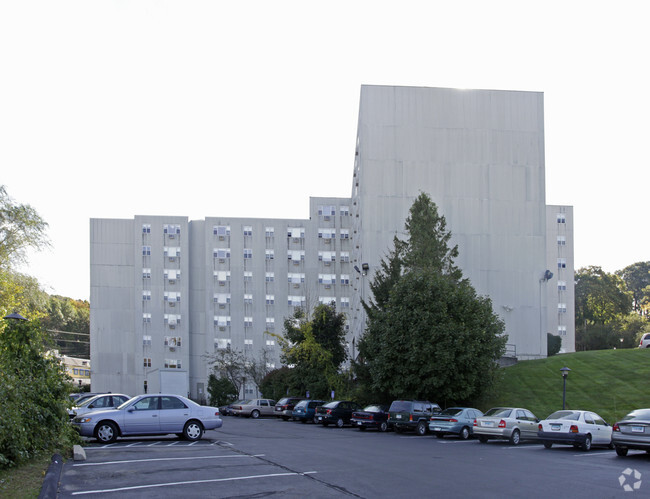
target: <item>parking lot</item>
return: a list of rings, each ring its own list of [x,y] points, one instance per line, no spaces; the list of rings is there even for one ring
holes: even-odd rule
[[[225,417],[221,430],[208,431],[199,442],[187,442],[174,437],[121,439],[110,445],[102,445],[89,441],[86,449],[87,461],[65,463],[61,477],[59,497],[257,497],[268,496],[289,497],[388,497],[431,496],[464,497],[631,497],[625,490],[626,484],[638,495],[647,495],[650,490],[650,455],[643,452],[632,452],[625,458],[618,458],[613,450],[599,449],[583,452],[561,445],[546,450],[540,444],[522,444],[516,447],[504,442],[479,443],[475,440],[463,441],[451,438],[420,437],[413,434],[382,433],[287,422],[276,419],[250,419]]]

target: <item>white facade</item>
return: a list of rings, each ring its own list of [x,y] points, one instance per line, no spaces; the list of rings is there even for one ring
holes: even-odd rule
[[[362,86],[351,198],[311,198],[309,220],[252,219],[211,217],[191,222],[185,217],[139,216],[127,220],[91,219],[91,349],[93,390],[110,390],[132,394],[159,391],[160,371],[186,372],[187,393],[198,400],[205,396],[209,367],[204,356],[229,345],[257,357],[263,348],[270,354],[269,367],[279,367],[279,346],[266,331],[282,334],[284,320],[298,307],[312,308],[316,303],[335,301],[338,310],[347,314],[351,355],[355,355],[353,339],[362,334],[365,321],[361,300],[369,297],[369,282],[396,235],[402,234],[409,207],[420,192],[428,192],[444,217],[461,254],[456,262],[480,294],[491,296],[495,312],[505,320],[510,353],[522,359],[546,356],[546,332],[562,332],[565,351],[573,348],[573,248],[571,208],[545,206],[543,97],[541,93],[401,87]],[[550,219],[561,209],[569,215],[564,226]],[[558,302],[567,304],[566,316],[557,314]],[[558,290],[558,280],[567,282],[567,290]],[[556,272],[560,257],[567,264]],[[564,235],[564,245],[557,244],[559,235]],[[555,275],[550,281],[546,269]]]

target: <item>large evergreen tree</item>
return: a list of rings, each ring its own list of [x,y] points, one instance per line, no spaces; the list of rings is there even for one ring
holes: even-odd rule
[[[458,254],[457,246],[450,247],[451,234],[446,227],[446,221],[428,195],[421,193],[412,206],[406,222],[406,240],[397,239],[388,259],[383,261],[371,285],[374,300],[365,305],[368,315],[367,329],[359,344],[360,355],[358,369],[360,382],[369,384],[368,390],[389,398],[426,398],[443,402],[467,402],[477,397],[492,384],[497,368],[496,361],[503,353],[506,341],[503,322],[494,314],[489,298],[479,296],[454,262]]]

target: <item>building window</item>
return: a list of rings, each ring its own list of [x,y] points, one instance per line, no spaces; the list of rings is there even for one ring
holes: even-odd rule
[[[251,271],[244,271],[243,277],[245,283],[252,282],[253,280],[253,272]]]
[[[225,237],[230,236],[230,226],[213,226],[213,234],[220,237],[221,238]]]
[[[180,257],[181,249],[182,248],[178,247],[173,246],[171,247],[165,247],[164,250],[164,256],[169,257],[170,261],[173,261],[176,257]]]
[[[220,349],[226,349],[230,348],[231,344],[231,339],[225,338],[215,338],[215,348]]]
[[[230,248],[214,248],[213,252],[213,256],[214,258],[225,259],[230,258]]]
[[[566,336],[567,332],[566,326],[564,325],[559,325],[558,328],[558,335],[562,336]]]
[[[335,239],[336,237],[336,230],[331,228],[319,228],[318,231],[318,237],[322,239]]]
[[[251,294],[245,294],[244,297],[244,304],[251,305],[252,305],[253,301],[253,295]]]
[[[303,273],[289,273],[288,276],[288,283],[293,284],[299,284],[304,283],[305,279],[305,274]]]
[[[343,285],[349,285],[350,276],[346,274],[342,274],[340,278],[340,283]]]
[[[558,312],[561,313],[566,313],[567,311],[567,307],[565,303],[558,303]]]
[[[349,309],[350,305],[349,297],[342,297],[341,300],[341,308],[345,309]]]
[[[335,216],[336,214],[336,206],[327,205],[323,205],[318,207],[318,215],[321,216]]]
[[[164,367],[166,368],[181,369],[181,360],[179,359],[165,359],[164,363]]]
[[[340,206],[340,215],[343,216],[349,216],[349,206]]]
[[[566,281],[558,281],[557,287],[558,285],[558,291],[566,291],[567,287],[566,286]]]
[[[180,314],[165,314],[164,317],[164,321],[170,328],[174,328],[175,327],[181,323],[181,318]]]
[[[214,325],[221,327],[225,327],[230,326],[231,322],[231,317],[229,316],[215,316],[214,319]]]
[[[336,261],[336,252],[334,251],[319,251],[318,253],[318,257],[319,261],[328,262],[332,262]]]
[[[181,301],[181,292],[164,292],[164,301],[172,303],[176,303]]]
[[[267,362],[266,365],[267,368],[270,369],[275,369],[275,363],[271,363]]]
[[[328,296],[330,297],[320,297],[320,295],[318,299],[319,303],[320,304],[325,305],[329,305],[334,304],[334,306],[336,302],[336,298],[334,297]]]
[[[252,226],[244,226],[243,229],[243,235],[246,236],[252,236]]]
[[[560,235],[558,236],[557,237],[557,244],[560,246],[565,246],[566,244],[566,236]]]
[[[148,324],[146,323],[151,323],[151,313],[143,313],[143,323]]]
[[[181,229],[180,225],[176,225],[167,224],[163,225],[163,230],[164,234],[173,235],[178,235],[181,233]]]
[[[250,349],[252,348],[253,344],[253,340],[251,339],[246,339],[245,338],[244,343],[245,348]]]
[[[559,258],[557,259],[558,265],[558,269],[565,269],[566,267],[566,259],[564,258]]]
[[[340,232],[340,238],[343,239],[349,239],[349,229],[341,229]]]
[[[244,251],[244,255],[243,253],[244,259],[252,259],[252,249],[245,248]]]
[[[214,276],[217,280],[220,286],[224,286],[226,283],[230,282],[231,275],[231,271],[214,271]]]
[[[173,284],[176,280],[180,279],[181,272],[180,270],[170,269],[164,269],[164,278],[165,280],[169,280],[169,282]]]
[[[221,305],[230,304],[231,298],[231,297],[230,293],[217,293],[215,294],[214,295],[214,303],[221,304]]]
[[[164,346],[169,347],[181,347],[181,337],[171,337],[167,336],[165,337],[164,338]]]
[[[291,260],[295,262],[299,262],[304,260],[305,256],[305,251],[303,250],[289,250],[288,253],[288,260]]]
[[[151,346],[152,343],[152,339],[150,335],[144,335],[143,338],[143,346]]]
[[[143,363],[145,368],[150,367],[148,368],[152,367],[152,365],[151,358],[144,358],[144,363]]]
[[[150,234],[151,230],[151,224],[143,224],[142,226],[142,230],[143,234]]]
[[[274,258],[274,250],[272,249],[266,249],[265,252],[265,256],[266,260],[273,260]]]
[[[244,317],[244,327],[252,327],[253,325],[253,318],[251,317]]]
[[[349,252],[341,252],[340,255],[340,261],[346,263],[350,261]]]
[[[273,317],[267,317],[265,322],[266,324],[266,328],[269,330],[274,330],[275,320]]]
[[[150,256],[151,254],[151,246],[145,246],[142,246],[142,255],[145,256]]]
[[[334,284],[336,281],[336,275],[334,274],[319,274],[318,277],[319,284],[323,284],[328,285]]]
[[[149,290],[144,290],[142,294],[142,297],[143,301],[150,301],[151,299],[151,291]]]
[[[142,270],[142,278],[145,279],[151,279],[151,269],[149,268],[145,268],[143,269]]]
[[[269,305],[274,305],[274,295],[266,295],[266,304]]]
[[[274,237],[274,227],[266,227],[265,230],[265,237],[270,238]]]
[[[288,296],[288,305],[291,306],[297,307],[304,306],[306,300],[304,296]]]
[[[565,224],[566,222],[566,215],[563,213],[557,213],[557,217],[556,217],[558,225],[559,224]]]
[[[266,277],[265,275],[266,282],[274,282],[274,272],[266,272]]]
[[[269,347],[274,347],[275,345],[275,341],[273,340],[266,340],[266,346]]]

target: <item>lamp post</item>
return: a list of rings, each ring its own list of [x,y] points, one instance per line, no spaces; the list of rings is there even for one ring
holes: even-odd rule
[[[563,410],[565,409],[566,397],[566,381],[568,374],[571,369],[565,366],[565,367],[561,368],[560,370],[562,374],[563,380]]]
[[[3,317],[3,319],[8,320],[26,321],[27,319],[18,313],[16,312],[14,312]]]

